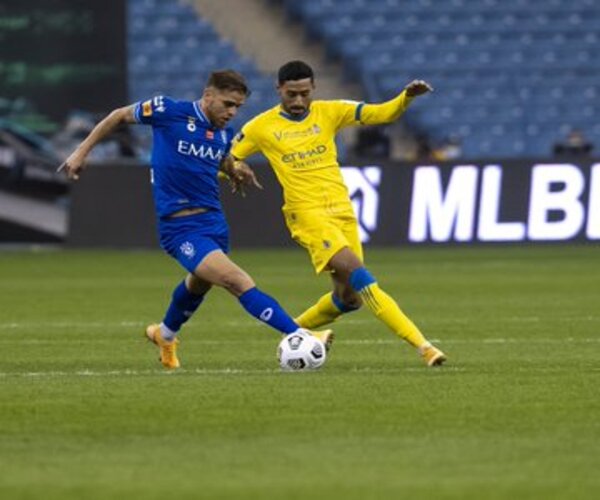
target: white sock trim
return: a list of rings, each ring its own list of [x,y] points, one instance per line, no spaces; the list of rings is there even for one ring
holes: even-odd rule
[[[176,337],[178,332],[175,332],[170,329],[163,323],[161,323],[160,326],[161,331],[161,335],[163,339],[169,342],[173,341]]]

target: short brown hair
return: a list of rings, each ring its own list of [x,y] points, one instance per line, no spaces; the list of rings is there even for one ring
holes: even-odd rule
[[[213,71],[209,76],[206,86],[215,88],[219,90],[238,91],[246,96],[250,96],[250,91],[244,78],[241,74],[233,70],[228,69],[226,70]]]

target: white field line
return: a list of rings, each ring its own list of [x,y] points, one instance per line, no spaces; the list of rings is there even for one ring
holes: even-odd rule
[[[34,322],[29,321],[27,322],[8,322],[0,323],[0,331],[4,329],[36,329],[77,328],[88,329],[96,328],[100,329],[105,328],[141,328],[147,325],[143,322],[137,321],[105,322],[80,322],[54,321]]]
[[[600,343],[600,335],[596,337],[589,337],[577,338],[573,337],[559,338],[528,337],[510,338],[497,338],[463,339],[450,338],[444,339],[430,338],[433,343],[442,345],[467,344],[563,344],[567,343],[582,344]],[[184,338],[186,345],[224,346],[239,345],[273,344],[277,337],[268,336],[263,339],[238,339],[216,340],[197,339],[192,336],[188,336]],[[65,338],[39,339],[26,339],[15,337],[0,337],[0,344],[10,344],[14,346],[35,345],[67,344],[73,340]],[[389,339],[352,339],[344,340],[339,334],[334,343],[353,346],[360,345],[405,345],[400,339],[393,337]],[[104,337],[100,338],[95,337],[82,340],[78,339],[76,343],[114,344],[116,339]],[[140,337],[132,339],[145,343],[144,339]],[[124,339],[119,339],[119,345],[123,345]]]
[[[117,328],[142,328],[148,324],[147,322],[129,320],[113,322],[93,322],[48,321],[0,322],[0,334],[3,330],[22,329],[94,329]],[[511,316],[499,317],[493,322],[500,325],[504,322],[521,323],[529,323],[540,322],[543,318],[536,316]],[[244,320],[231,320],[219,322],[219,324],[233,327],[252,328],[263,328],[262,323],[250,319]],[[592,315],[585,316],[569,316],[544,318],[549,321],[588,322],[600,321],[600,316]],[[430,320],[424,320],[423,323],[440,324],[468,324],[473,321],[466,318],[446,318],[440,321]],[[377,324],[373,318],[346,318],[339,326],[348,325]]]
[[[252,375],[259,375],[276,374],[289,375],[294,372],[283,372],[279,369],[246,369],[225,368],[221,369],[180,369],[175,372],[171,372],[164,370],[109,370],[105,371],[93,370],[59,371],[15,372],[0,372],[0,379],[7,378],[48,378],[71,377],[134,377],[157,376],[212,376],[217,375],[221,376]],[[376,369],[368,368],[352,368],[346,371],[346,373],[368,373],[377,374],[415,372],[422,372],[426,367],[408,367],[389,369]],[[445,367],[444,372],[463,372],[467,369],[460,367]],[[306,374],[311,372],[298,372]]]

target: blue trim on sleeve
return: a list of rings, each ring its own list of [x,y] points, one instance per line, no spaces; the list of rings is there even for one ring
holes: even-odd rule
[[[355,121],[361,122],[361,115],[362,109],[365,103],[363,102],[362,102],[356,107],[355,114]]]
[[[140,111],[142,106],[142,102],[141,101],[137,103],[137,104],[134,111],[134,116],[135,120],[139,123],[141,123]]]
[[[356,310],[359,308],[355,306],[350,306],[343,303],[339,297],[332,293],[332,300],[335,306],[340,312],[345,313],[351,312]]]
[[[351,273],[349,281],[350,281],[350,285],[354,290],[358,292],[370,285],[377,282],[376,280],[364,266],[360,268],[356,269]]]

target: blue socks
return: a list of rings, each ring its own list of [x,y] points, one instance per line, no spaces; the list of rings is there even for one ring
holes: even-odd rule
[[[299,328],[295,321],[286,313],[276,300],[255,287],[242,294],[239,298],[241,304],[247,312],[264,323],[285,334],[293,333]],[[163,337],[174,337],[181,327],[193,314],[198,308],[204,299],[204,295],[196,295],[189,292],[183,280],[175,289],[172,295],[172,299],[162,323],[168,330],[169,336],[163,333]],[[167,341],[173,338],[166,338]]]
[[[291,334],[299,328],[294,321],[279,304],[276,300],[255,287],[242,294],[239,298],[240,303],[248,313],[263,322],[285,334]]]
[[[172,295],[172,300],[166,313],[163,323],[167,328],[173,332],[178,332],[182,325],[190,318],[200,305],[204,299],[204,295],[195,295],[188,291],[184,280],[175,289]]]
[[[342,313],[347,313],[355,311],[359,309],[359,307],[355,306],[348,305],[342,302],[342,301],[339,297],[334,294],[336,293],[332,293],[331,295],[333,304],[334,304],[337,309]]]

